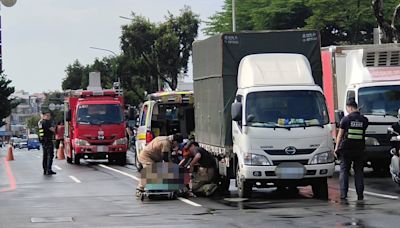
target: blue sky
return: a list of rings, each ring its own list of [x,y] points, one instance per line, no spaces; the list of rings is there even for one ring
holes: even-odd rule
[[[61,90],[61,82],[65,75],[65,67],[76,59],[85,64],[91,63],[95,58],[109,55],[109,53],[88,48],[92,46],[108,49],[120,53],[119,40],[122,25],[129,23],[127,19],[122,19],[118,16],[130,17],[131,12],[147,17],[153,22],[161,22],[168,11],[176,15],[186,5],[190,6],[195,13],[199,14],[202,20],[206,20],[217,11],[221,10],[224,0],[219,0],[86,0],[18,0],[12,8],[1,6],[3,68],[17,90],[22,89],[31,92]]]

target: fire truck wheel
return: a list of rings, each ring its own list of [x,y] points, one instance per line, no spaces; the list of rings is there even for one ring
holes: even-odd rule
[[[75,165],[79,165],[80,163],[80,156],[78,155],[76,155],[75,151],[72,152],[72,156],[73,158],[72,159]]]

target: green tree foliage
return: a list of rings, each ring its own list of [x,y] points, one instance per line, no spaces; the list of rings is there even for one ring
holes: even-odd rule
[[[29,117],[26,122],[26,124],[30,132],[30,133],[35,134],[39,133],[38,132],[38,123],[40,119],[40,116],[38,115],[34,115],[30,117]]]
[[[152,23],[146,18],[133,14],[133,19],[130,24],[122,27],[121,46],[124,55],[132,60],[132,69],[136,69],[137,74],[147,82],[146,91],[151,92],[157,91],[158,87],[159,79],[164,83],[167,83],[172,90],[176,89],[179,75],[187,73],[188,65],[188,61],[191,54],[193,40],[198,36],[199,17],[190,10],[191,9],[187,7],[182,9],[180,15],[176,16],[169,14],[166,18],[166,22],[158,24]]]
[[[42,111],[47,110],[45,111],[49,110],[49,105],[52,103],[56,105],[64,105],[64,95],[62,92],[54,91],[55,92],[50,92],[45,94],[46,96],[42,106]],[[63,114],[64,115],[63,111],[60,109],[56,109],[54,110],[50,110],[52,118],[52,120],[56,123],[57,123],[64,120]]]
[[[145,96],[145,92],[150,93],[158,91],[158,87],[168,84],[170,88],[174,90],[177,88],[178,76],[187,74],[188,68],[188,63],[192,50],[192,44],[198,33],[198,29],[200,21],[199,16],[193,13],[190,8],[185,7],[177,17],[169,13],[165,18],[165,22],[159,23],[152,23],[147,18],[133,14],[131,22],[129,24],[122,26],[122,32],[120,38],[122,52],[119,56],[108,57],[101,59],[96,59],[93,64],[84,66],[77,60],[72,64],[68,65],[66,69],[66,76],[63,81],[62,86],[63,90],[72,89],[85,89],[88,84],[88,76],[90,71],[100,71],[102,78],[102,84],[103,88],[111,88],[113,82],[120,78],[124,91],[125,103],[138,106],[137,105],[142,102]]]
[[[236,1],[237,31],[250,30],[271,30],[304,28],[309,29],[318,29],[321,33],[322,45],[325,46],[335,44],[351,44],[372,43],[373,37],[373,28],[377,26],[370,0],[273,0],[243,0]],[[229,32],[232,30],[231,13],[232,11],[231,0],[226,0],[222,10],[211,17],[205,30],[207,34],[212,34],[224,32]],[[399,0],[385,0],[385,6],[383,10],[386,15],[390,15]]]
[[[2,120],[10,115],[13,108],[17,107],[18,103],[16,100],[10,98],[10,95],[14,93],[14,87],[10,87],[11,80],[7,79],[7,77],[3,74],[1,74],[0,77],[0,127],[4,125],[5,124]]]

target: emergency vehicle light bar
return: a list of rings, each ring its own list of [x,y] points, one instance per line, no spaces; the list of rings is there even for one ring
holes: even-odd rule
[[[111,90],[103,90],[99,91],[79,91],[77,95],[81,97],[85,97],[98,96],[117,96],[117,93],[115,91]]]

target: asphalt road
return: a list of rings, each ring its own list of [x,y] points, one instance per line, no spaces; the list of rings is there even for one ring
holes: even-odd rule
[[[146,200],[142,202],[134,196],[135,189],[139,175],[132,165],[121,166],[111,165],[104,161],[85,161],[79,166],[67,164],[65,160],[55,160],[54,169],[58,175],[42,176],[41,151],[14,150],[15,161],[6,162],[4,148],[0,153],[0,228],[27,227],[86,227],[194,227],[400,227],[400,187],[392,183],[390,177],[376,177],[370,170],[366,169],[366,196],[364,202],[357,202],[355,192],[351,191],[347,202],[339,202],[338,181],[336,176],[329,180],[329,201],[313,200],[310,187],[300,188],[298,192],[278,192],[274,189],[257,190],[250,200],[237,198],[234,182],[231,186],[231,195],[227,197],[197,198],[170,200]]]

